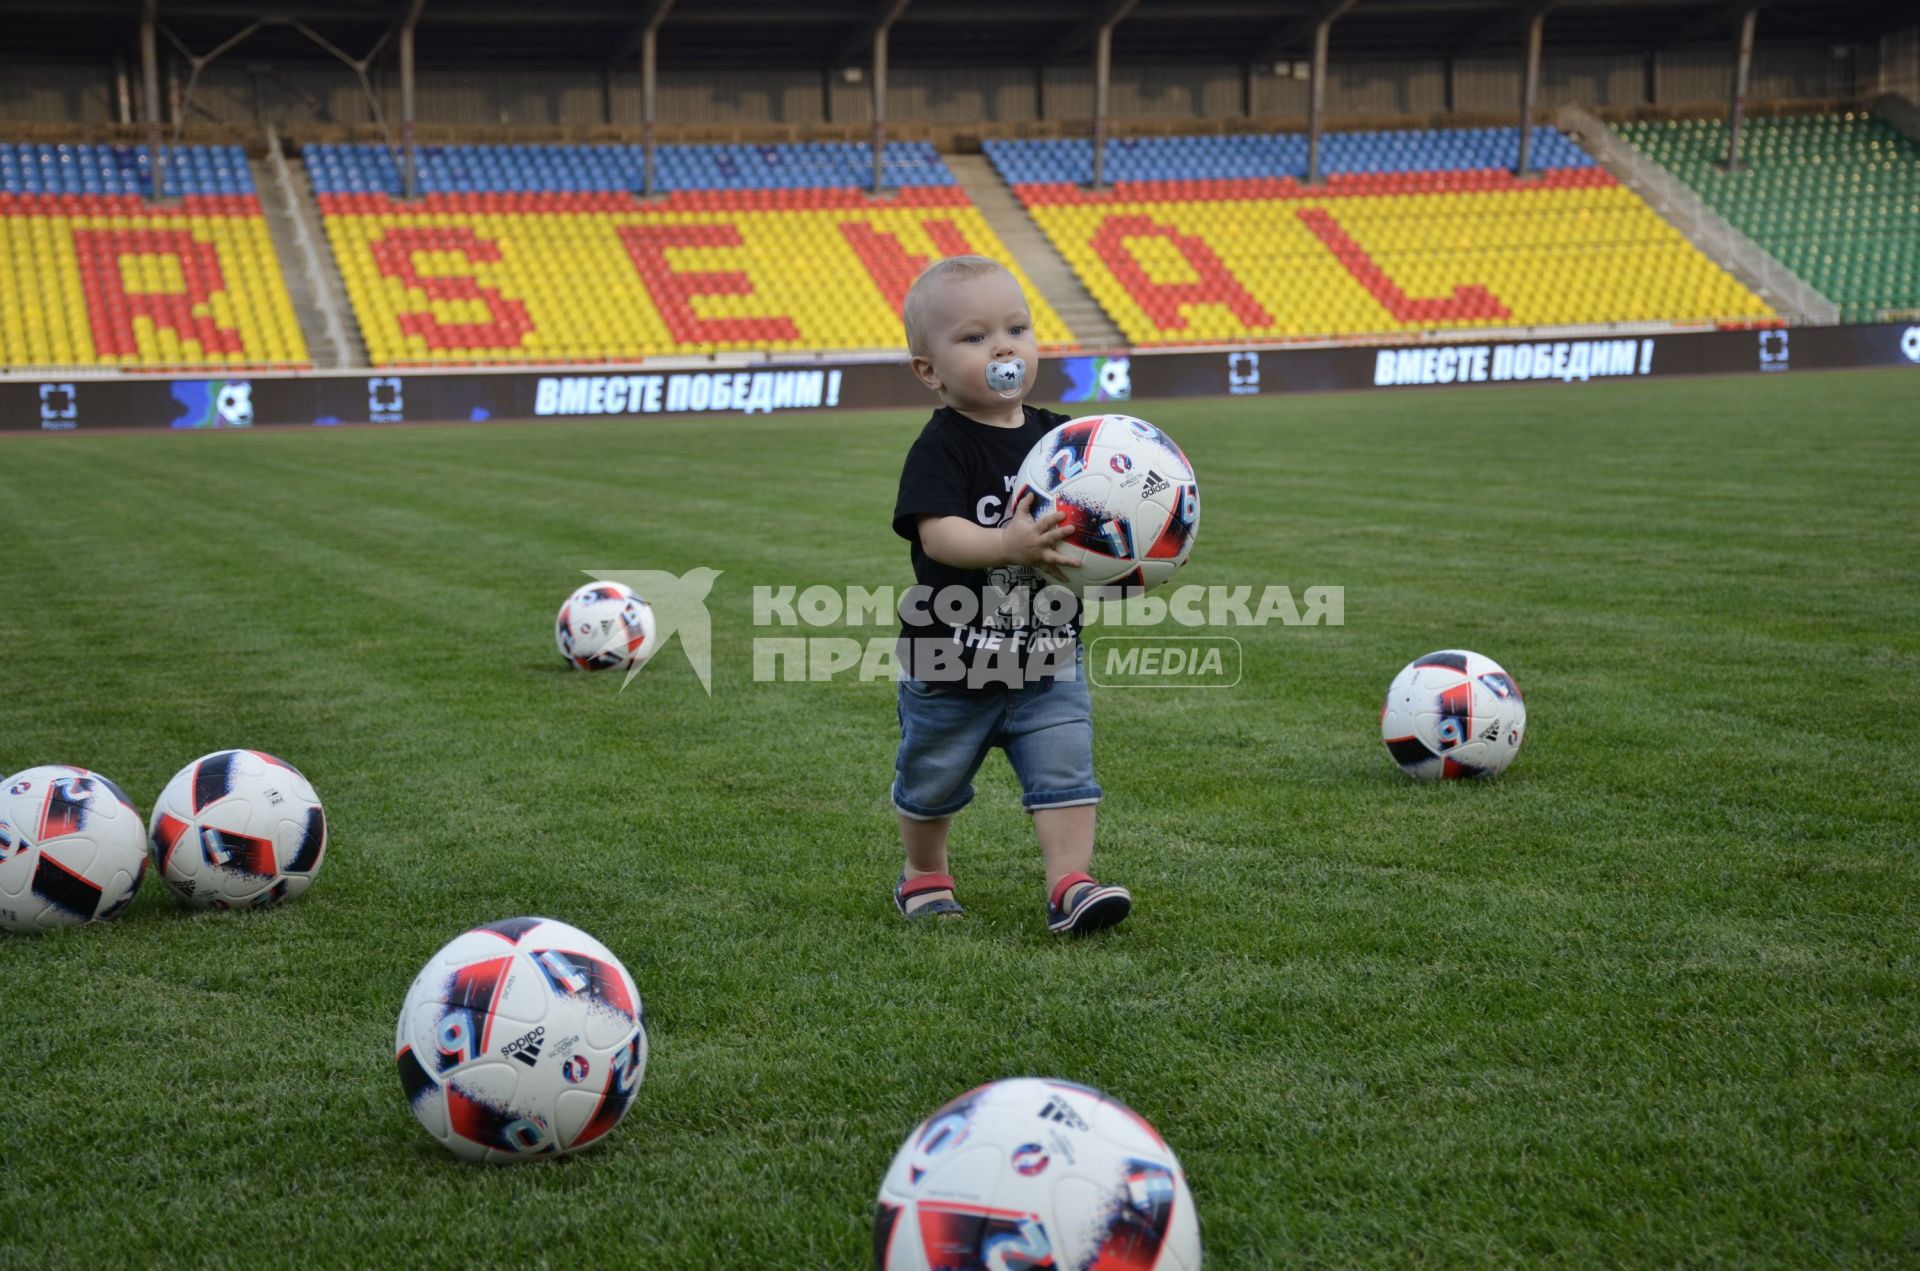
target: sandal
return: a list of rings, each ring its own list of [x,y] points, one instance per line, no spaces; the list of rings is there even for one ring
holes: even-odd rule
[[[1124,887],[1100,884],[1087,873],[1076,873],[1062,879],[1054,886],[1048,909],[1048,928],[1054,934],[1083,934],[1113,926],[1125,918],[1131,910],[1132,896]],[[1063,907],[1061,899],[1076,888],[1080,888],[1072,903]]]
[[[950,875],[942,874],[923,875],[909,881],[903,872],[892,891],[893,901],[900,914],[911,921],[932,917],[964,916],[964,908],[951,896],[935,899],[910,908],[907,902],[911,898],[928,892],[953,891],[955,882]]]

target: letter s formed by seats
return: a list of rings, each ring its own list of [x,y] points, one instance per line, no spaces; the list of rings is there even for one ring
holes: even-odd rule
[[[470,264],[500,262],[501,250],[495,241],[478,236],[470,226],[443,227],[389,227],[380,239],[370,244],[370,251],[380,272],[422,292],[428,300],[478,300],[485,305],[491,317],[487,322],[444,323],[429,309],[398,313],[396,322],[403,334],[422,337],[430,350],[516,348],[535,328],[524,304],[478,282],[470,275],[421,275],[414,261],[415,252],[427,250],[454,251],[464,255]]]

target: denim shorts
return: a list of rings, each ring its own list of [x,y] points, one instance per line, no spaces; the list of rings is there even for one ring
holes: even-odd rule
[[[1023,791],[1023,807],[1028,811],[1099,803],[1102,793],[1093,776],[1089,690],[1085,679],[1076,672],[1069,678],[1041,679],[1019,688],[973,692],[903,677],[898,687],[898,712],[902,733],[892,794],[893,807],[911,819],[931,821],[964,809],[974,796],[972,780],[992,747],[1003,747]]]

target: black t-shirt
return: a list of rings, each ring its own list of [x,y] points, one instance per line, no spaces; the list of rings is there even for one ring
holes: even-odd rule
[[[983,527],[999,527],[1012,513],[1010,502],[1018,470],[1035,443],[1070,416],[1025,405],[1023,424],[1015,430],[982,424],[946,407],[935,411],[905,459],[893,520],[894,531],[909,541],[916,586],[901,600],[901,658],[905,673],[925,682],[976,688],[1013,687],[1072,666],[1077,649],[1078,607],[1060,588],[1039,596],[1046,583],[1027,566],[1003,566],[988,570],[954,568],[930,557],[919,540],[918,521],[921,516],[956,516]]]

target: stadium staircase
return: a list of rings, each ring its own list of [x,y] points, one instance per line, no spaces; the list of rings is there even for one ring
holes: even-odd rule
[[[262,206],[297,320],[315,366],[328,370],[368,366],[365,347],[355,326],[343,316],[349,311],[345,292],[329,254],[325,252],[313,208],[312,192],[302,166],[288,163],[276,132],[269,126],[267,159],[253,163],[256,184],[263,193]]]
[[[1888,93],[1875,98],[1871,103],[1871,110],[1875,117],[1882,119],[1897,132],[1912,141],[1920,142],[1920,107],[1903,95]]]
[[[1691,188],[1701,201],[1838,305],[1838,317],[1848,322],[1904,321],[1920,314],[1920,145],[1862,110],[1839,113],[1753,118],[1746,122],[1742,146],[1743,170],[1729,173],[1719,165],[1726,149],[1726,126],[1717,119],[1624,123],[1618,130],[1635,149]]]
[[[1563,106],[1557,112],[1558,125],[1587,148],[1611,174],[1680,231],[1710,260],[1734,276],[1792,323],[1810,325],[1834,325],[1840,321],[1839,306],[1702,201],[1684,182],[1626,142],[1602,121],[1578,106]]]
[[[1037,289],[1071,329],[1082,348],[1121,348],[1127,343],[1124,336],[1021,205],[984,156],[969,154],[949,155],[946,160],[957,181]]]

